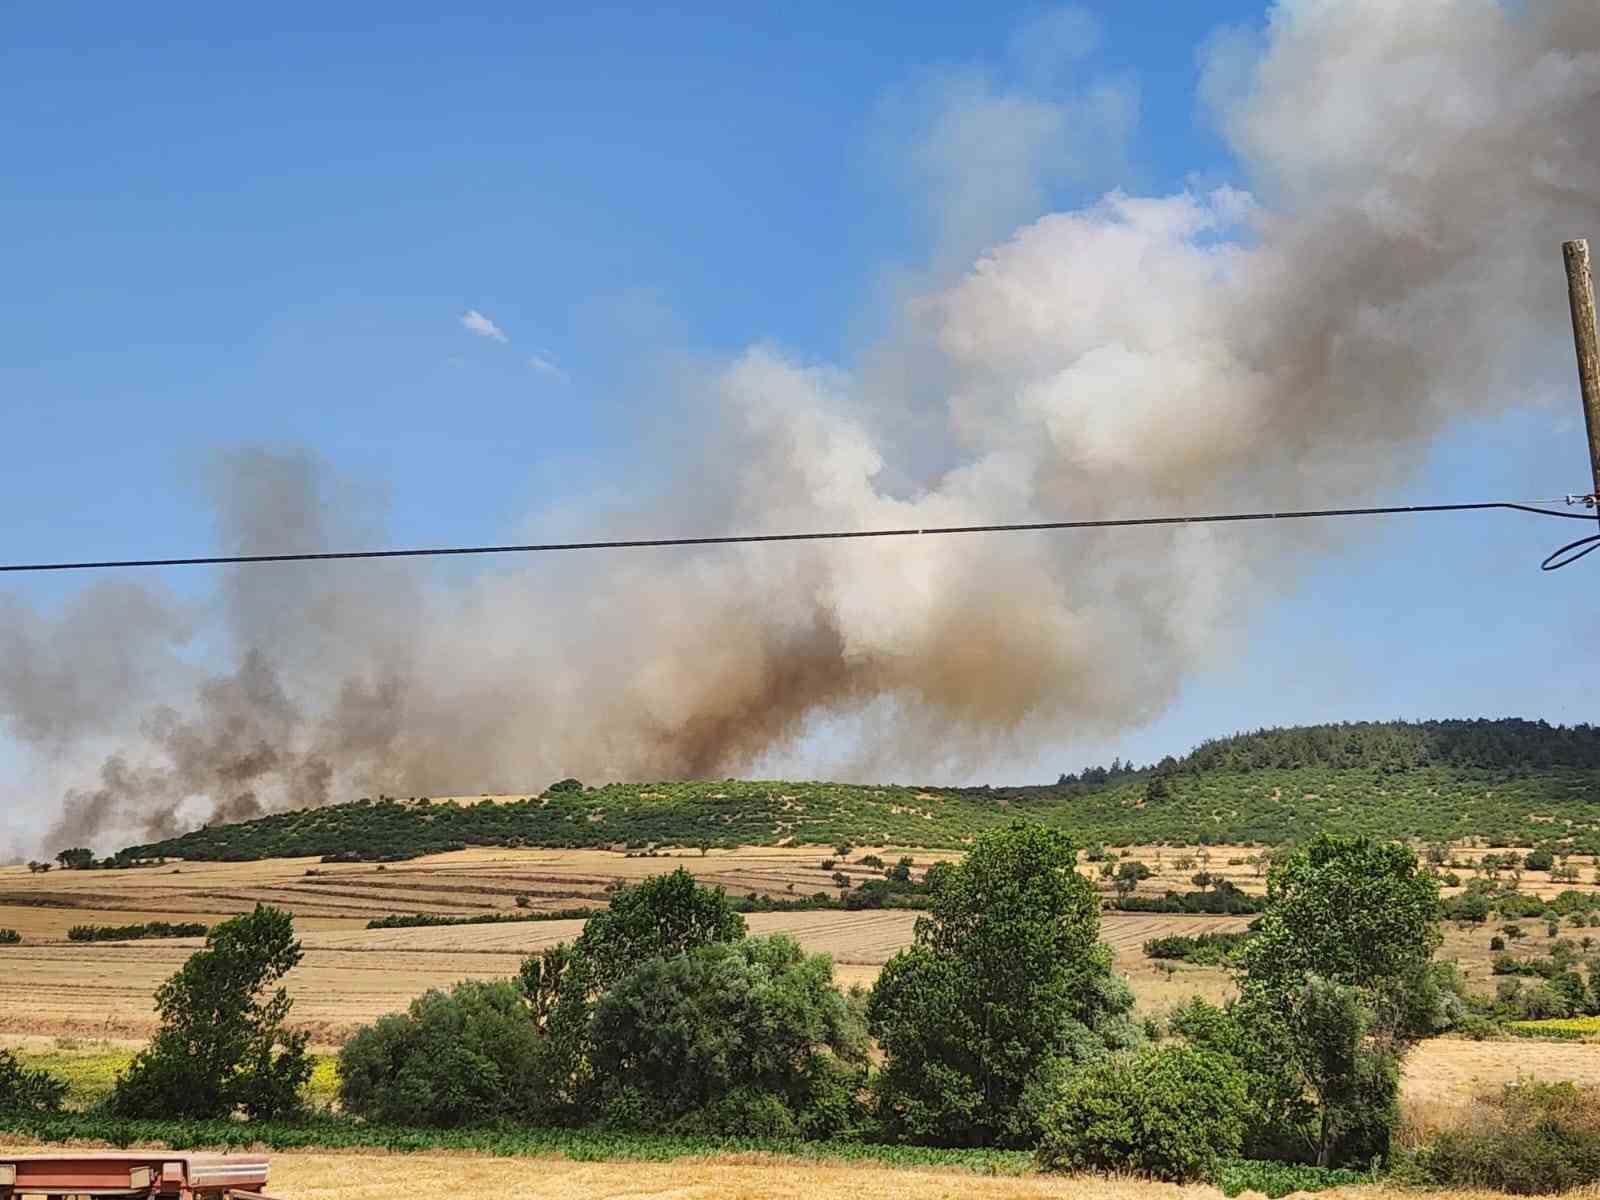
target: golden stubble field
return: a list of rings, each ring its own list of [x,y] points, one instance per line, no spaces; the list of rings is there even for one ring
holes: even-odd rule
[[[908,853],[919,870],[949,854],[891,847],[859,848],[839,862],[828,847],[742,849],[645,857],[607,851],[472,849],[395,864],[322,864],[311,858],[235,864],[184,863],[132,870],[31,874],[24,868],[0,868],[0,926],[19,929],[25,944],[0,950],[0,1033],[139,1037],[152,1029],[151,992],[198,944],[195,939],[83,944],[66,941],[67,929],[76,924],[124,924],[152,920],[214,922],[264,901],[295,912],[307,955],[289,981],[298,1020],[321,1042],[336,1043],[358,1024],[405,1005],[415,994],[465,978],[510,976],[528,952],[577,936],[581,920],[389,930],[366,930],[369,919],[395,913],[427,912],[463,916],[519,912],[519,906],[548,910],[604,905],[608,886],[682,867],[732,893],[798,897],[833,888],[835,870],[860,883],[881,873],[859,861],[869,853],[891,862]],[[788,932],[810,950],[832,955],[842,985],[870,985],[883,963],[911,940],[914,911],[755,913],[747,919],[753,933]],[[1244,920],[1162,915],[1110,915],[1104,933],[1148,1008],[1197,992],[1219,997],[1225,984],[1219,971],[1166,974],[1139,953],[1145,939],[1163,934],[1243,927]],[[1191,886],[1175,864],[1183,857],[1168,850],[1141,855],[1161,872],[1143,891]],[[1226,856],[1219,847],[1210,854],[1219,874]]]

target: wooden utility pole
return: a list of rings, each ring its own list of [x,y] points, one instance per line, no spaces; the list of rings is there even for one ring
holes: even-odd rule
[[[1596,504],[1600,507],[1600,336],[1597,332],[1596,306],[1589,243],[1586,239],[1564,242],[1563,250],[1568,282],[1581,393],[1584,410]]]

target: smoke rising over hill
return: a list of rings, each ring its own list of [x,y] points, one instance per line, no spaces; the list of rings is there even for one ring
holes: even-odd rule
[[[746,532],[1020,521],[1357,501],[1407,477],[1429,440],[1460,421],[1523,401],[1567,334],[1557,243],[1600,224],[1600,16],[1588,0],[1512,7],[1476,0],[1284,0],[1261,39],[1223,35],[1207,51],[1203,94],[1241,163],[1244,185],[1158,196],[1108,195],[1091,207],[1036,219],[905,304],[892,339],[850,370],[804,364],[759,347],[709,370],[699,416],[706,457],[656,498],[587,532]],[[393,565],[244,568],[222,574],[212,603],[181,601],[131,578],[97,582],[47,614],[0,595],[0,720],[66,793],[43,840],[50,845],[167,836],[210,814],[232,818],[354,794],[534,788],[563,773],[590,779],[728,775],[828,720],[852,731],[859,769],[951,777],[1066,728],[1103,732],[1152,718],[1186,674],[1220,651],[1257,597],[1292,577],[1299,554],[1274,533],[1188,530],[1138,535],[1015,536],[561,558],[435,583]],[[246,449],[221,456],[211,481],[221,551],[268,552],[339,548],[381,536],[381,517],[308,454]],[[219,652],[234,666],[219,676],[196,667]]]

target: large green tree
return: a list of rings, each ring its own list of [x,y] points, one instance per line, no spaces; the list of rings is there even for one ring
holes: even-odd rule
[[[580,1120],[594,1115],[601,1104],[604,1080],[596,1074],[592,1025],[597,1004],[609,991],[642,964],[653,959],[670,959],[710,944],[735,942],[744,937],[746,924],[722,889],[700,886],[689,872],[681,868],[615,892],[607,909],[589,918],[576,941],[553,946],[524,960],[518,981],[543,1039],[543,1066],[546,1090],[541,1111],[556,1118]]]
[[[875,1086],[879,1116],[890,1135],[951,1145],[1018,1144],[1032,1140],[1043,1105],[1066,1071],[1138,1036],[1128,1018],[1132,993],[1110,970],[1110,952],[1099,940],[1099,901],[1091,885],[1075,869],[1075,847],[1058,831],[1021,823],[980,836],[964,861],[940,875],[928,912],[916,921],[913,947],[895,956],[884,968],[868,1002],[868,1026],[888,1058]]]
[[[623,889],[612,896],[608,909],[590,918],[573,946],[573,956],[591,990],[604,990],[648,958],[669,957],[709,943],[737,941],[746,934],[745,922],[721,888],[701,887],[689,871],[680,868]]]
[[[1246,990],[1275,992],[1315,975],[1335,983],[1362,988],[1387,987],[1425,965],[1439,944],[1440,905],[1438,880],[1423,869],[1412,849],[1398,843],[1324,833],[1274,864],[1267,875],[1267,909],[1242,955]]]
[[[1440,940],[1438,883],[1407,846],[1359,837],[1321,834],[1300,850],[1275,863],[1268,874],[1268,907],[1240,957],[1243,974],[1232,1039],[1251,1048],[1250,1066],[1264,1075],[1275,1062],[1291,1085],[1256,1089],[1255,1096],[1278,1095],[1284,1100],[1277,1119],[1291,1123],[1304,1114],[1299,1099],[1308,1096],[1312,1105],[1302,1133],[1320,1166],[1336,1160],[1362,1162],[1386,1158],[1397,1117],[1398,1065],[1408,1046],[1430,1028],[1439,991],[1430,975],[1429,961]]]
[[[311,1075],[312,1063],[306,1052],[307,1034],[284,1028],[292,1003],[282,986],[268,993],[303,957],[289,912],[258,904],[253,912],[217,924],[207,936],[206,945],[156,991],[155,1000],[162,1024],[150,1044],[118,1079],[107,1105],[116,1115],[209,1118],[241,1111],[252,1118],[282,1116],[299,1108],[299,1092]]]

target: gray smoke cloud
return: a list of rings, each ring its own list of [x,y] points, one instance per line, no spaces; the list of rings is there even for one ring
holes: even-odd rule
[[[1600,17],[1591,0],[1516,5],[1477,0],[1284,0],[1262,34],[1223,34],[1205,50],[1203,96],[1241,163],[1244,185],[1145,197],[1113,192],[1088,208],[1038,218],[905,300],[888,322],[894,333],[849,371],[804,363],[762,346],[697,372],[694,433],[705,458],[645,504],[613,512],[585,532],[734,531],[939,525],[1351,502],[1402,482],[1442,431],[1527,400],[1568,358],[1557,245],[1600,221]],[[1043,537],[950,538],[565,559],[493,570],[450,584],[395,567],[245,569],[224,576],[214,605],[198,613],[132,584],[101,584],[49,616],[8,601],[0,620],[0,710],[13,737],[73,783],[44,844],[166,834],[206,816],[229,817],[377,791],[411,794],[533,789],[564,773],[588,779],[717,776],[745,770],[827,727],[853,770],[925,779],[962,777],[1026,745],[1121,729],[1159,714],[1187,674],[1224,653],[1257,602],[1292,580],[1304,556],[1338,546],[1264,529]],[[222,550],[320,549],[381,534],[381,503],[344,486],[306,453],[247,451],[226,458],[211,478]],[[1046,108],[970,86],[983,110],[963,121],[941,112],[933,160],[944,171],[985,122],[1020,112],[1030,125],[1008,145],[1061,146]],[[1124,123],[1129,108],[1093,88],[1061,111]],[[948,223],[963,238],[984,219],[967,188],[955,193]],[[197,678],[194,639],[220,646],[234,670]]]

